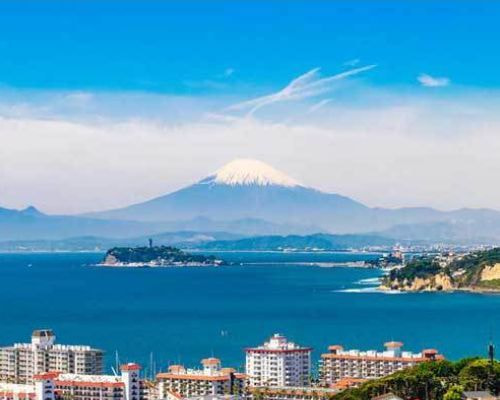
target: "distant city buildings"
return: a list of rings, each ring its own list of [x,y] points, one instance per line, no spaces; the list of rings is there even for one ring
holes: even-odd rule
[[[172,365],[168,368],[168,372],[160,373],[156,376],[159,398],[164,399],[178,396],[185,397],[238,394],[242,394],[245,389],[245,375],[237,372],[232,368],[222,368],[220,360],[212,357],[201,360],[202,369],[187,369],[181,365]]]
[[[35,330],[32,334],[31,343],[17,343],[11,346],[0,348],[0,380],[6,382],[23,384],[26,383],[33,383],[33,376],[42,373],[52,371],[59,371],[63,373],[68,373],[98,375],[103,374],[103,351],[89,346],[75,345],[67,345],[55,344],[56,335],[50,330]]]
[[[312,348],[308,347],[303,347],[288,341],[286,337],[279,334],[274,334],[269,340],[260,346],[246,349],[246,372],[248,376],[248,385],[251,387],[259,387],[263,386],[270,387],[308,386],[310,384],[311,366],[311,354]]]
[[[338,345],[329,346],[329,353],[322,354],[321,358],[320,375],[320,381],[322,385],[327,386],[335,385],[343,381],[355,379],[362,380],[379,378],[426,361],[436,360],[445,358],[441,355],[435,349],[430,349],[417,353],[402,351],[403,343],[392,341],[385,343],[386,350],[382,352],[374,350],[363,351],[355,350],[344,350],[342,346]]]

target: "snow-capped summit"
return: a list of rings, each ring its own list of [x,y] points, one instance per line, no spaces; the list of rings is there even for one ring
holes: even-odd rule
[[[248,185],[268,186],[272,185],[290,187],[300,186],[299,182],[288,176],[284,173],[261,161],[252,159],[237,159],[228,163],[211,175],[200,182],[202,184],[220,184],[232,186],[243,185],[250,186]]]
[[[360,221],[365,225],[367,208],[358,202],[340,195],[327,193],[302,185],[292,178],[261,161],[250,159],[237,159],[230,162],[212,174],[196,183],[148,201],[120,209],[94,214],[93,217],[134,221],[186,221],[201,218],[210,219],[214,221],[243,221],[254,220],[305,227],[314,227],[314,232],[334,226],[338,231],[349,231],[353,225],[353,220]]]

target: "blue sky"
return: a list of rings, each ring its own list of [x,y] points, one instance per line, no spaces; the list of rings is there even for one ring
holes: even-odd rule
[[[498,42],[500,34],[500,3],[489,1],[283,1],[69,1],[5,1],[0,4],[0,82],[4,85],[22,88],[108,90],[135,90],[185,94],[256,89],[284,85],[290,78],[318,66],[329,72],[338,72],[346,61],[358,59],[363,63],[376,63],[381,67],[368,78],[376,85],[416,85],[415,76],[421,72],[447,77],[460,84],[490,88],[500,86]],[[228,70],[232,70],[230,85],[197,85],[188,83],[218,80]]]
[[[373,207],[431,206],[442,209],[485,207],[500,209],[500,187],[494,184],[500,175],[500,52],[500,1],[221,1],[4,1],[0,3],[0,207],[21,208],[31,204],[51,213],[76,213],[123,206],[161,195],[196,181],[235,158],[254,158],[267,162],[309,186],[349,196]]]

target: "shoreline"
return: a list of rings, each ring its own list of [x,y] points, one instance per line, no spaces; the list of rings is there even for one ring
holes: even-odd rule
[[[463,293],[480,294],[489,294],[500,295],[500,289],[479,288],[475,287],[470,287],[456,288],[445,290],[431,289],[417,290],[396,288],[392,288],[382,285],[381,285],[376,288],[382,292],[389,291],[398,291],[402,293],[450,293],[448,294],[463,292]]]

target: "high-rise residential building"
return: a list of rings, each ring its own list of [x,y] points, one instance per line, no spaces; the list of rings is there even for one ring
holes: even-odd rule
[[[292,342],[288,341],[286,337],[279,334],[275,334],[266,342],[260,346],[246,349],[246,373],[248,376],[248,383],[250,387],[301,387],[310,385],[311,363],[311,354],[312,348],[300,346]]]
[[[90,375],[70,373],[48,372],[34,375],[32,384],[22,384],[0,383],[0,399],[5,400],[63,400],[67,399],[78,400],[149,400],[148,391],[144,382],[139,376],[140,366],[134,363],[122,365],[120,376],[110,375]]]
[[[167,372],[157,374],[158,393],[160,399],[172,398],[172,396],[188,397],[218,395],[240,394],[244,392],[246,375],[238,373],[232,368],[222,368],[220,360],[212,357],[201,360],[202,369],[187,369],[181,365],[171,365]]]
[[[329,346],[329,353],[321,355],[320,376],[321,383],[325,386],[335,385],[340,381],[352,379],[371,379],[383,377],[392,373],[415,365],[422,362],[435,360],[444,358],[437,350],[431,349],[423,350],[418,353],[414,353],[402,350],[403,343],[393,341],[385,343],[385,351],[379,352],[375,350],[362,351],[356,350],[344,350],[342,346],[337,345]]]
[[[33,383],[33,376],[39,374],[51,371],[58,371],[64,373],[69,373],[95,375],[103,374],[103,351],[89,346],[77,345],[64,345],[55,343],[56,337],[52,330],[35,330],[32,334],[31,343],[17,343],[11,346],[3,347],[0,348],[0,381],[23,384],[24,383]]]

